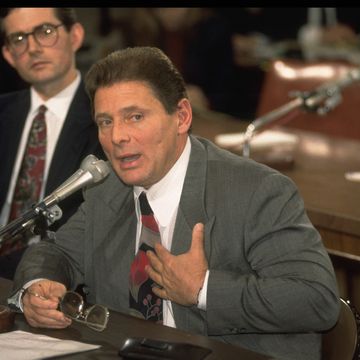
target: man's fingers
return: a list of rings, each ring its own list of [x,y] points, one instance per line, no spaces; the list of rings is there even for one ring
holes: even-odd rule
[[[37,311],[36,313],[29,314],[29,318],[30,317],[37,322],[44,325],[51,326],[57,325],[60,326],[67,326],[71,324],[71,319],[65,317],[65,315],[60,312],[55,313],[51,313],[47,312],[43,313]]]
[[[166,300],[170,300],[169,299],[168,295],[165,289],[155,286],[154,285],[152,289],[154,293],[154,294]]]
[[[162,280],[161,274],[154,270],[151,266],[147,265],[145,268],[145,270],[151,279],[160,286],[162,286],[161,282]]]
[[[162,264],[160,260],[156,254],[153,251],[149,250],[146,253],[147,256],[150,264],[153,269],[154,269],[158,272],[160,272],[162,268]]]
[[[50,310],[45,308],[29,305],[24,308],[24,314],[30,324],[31,325],[37,327],[60,328],[66,327],[70,325],[72,321],[68,318],[61,312],[57,310]]]
[[[204,224],[200,223],[196,223],[194,227],[192,233],[192,240],[191,247],[190,251],[204,251]]]
[[[65,319],[61,321],[50,318],[45,318],[36,316],[36,317],[27,316],[27,320],[31,326],[36,327],[59,329],[60,329],[68,327],[71,323],[71,319]]]
[[[159,242],[157,242],[154,247],[155,252],[158,257],[162,262],[167,260],[170,255],[171,257],[171,253]]]

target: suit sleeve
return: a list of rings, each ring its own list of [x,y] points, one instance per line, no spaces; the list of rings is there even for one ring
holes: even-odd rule
[[[220,239],[235,247],[240,247],[249,266],[247,271],[240,271],[236,265],[218,268],[210,268],[208,288],[206,317],[209,335],[221,335],[239,333],[272,333],[322,331],[330,328],[335,324],[339,311],[339,301],[336,280],[331,262],[317,231],[312,225],[306,215],[303,202],[295,186],[290,179],[280,174],[272,173],[264,178],[251,195],[246,215],[235,239]],[[237,227],[237,223],[227,225]]]
[[[84,248],[86,245],[84,232],[85,216],[83,204],[75,214],[67,223],[60,228],[56,234],[56,241],[54,232],[48,232],[48,237],[33,246],[29,246],[22,258],[15,275],[13,287],[15,291],[23,286],[27,282],[37,278],[45,278],[63,283],[67,288],[72,289],[83,282],[83,276]]]

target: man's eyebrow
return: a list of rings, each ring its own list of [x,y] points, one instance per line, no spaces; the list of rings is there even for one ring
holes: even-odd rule
[[[56,24],[54,22],[50,21],[46,21],[34,26],[29,30],[22,30],[12,31],[11,33],[7,34],[7,36],[12,35],[22,34],[26,34],[33,31],[37,28],[39,28],[45,25],[50,25],[55,26]]]
[[[111,115],[107,114],[109,113],[103,112],[101,113],[95,113],[95,120],[99,118],[111,118]]]
[[[120,108],[117,112],[117,114],[119,114],[123,116],[131,113],[137,111],[145,112],[148,110],[144,108],[137,105],[130,105],[132,106],[127,106],[123,108]],[[104,117],[109,118],[113,118],[111,117],[113,116],[106,112],[100,112],[95,114],[95,119],[98,118]]]
[[[127,113],[135,111],[145,111],[145,109],[137,105],[130,105],[132,106],[128,106],[120,109],[119,112],[120,113]]]

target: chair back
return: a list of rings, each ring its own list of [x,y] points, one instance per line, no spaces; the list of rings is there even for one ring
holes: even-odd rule
[[[323,334],[322,339],[322,360],[360,360],[359,341],[360,317],[354,306],[351,305],[350,302],[340,298],[341,306],[339,317],[335,326],[330,330]]]

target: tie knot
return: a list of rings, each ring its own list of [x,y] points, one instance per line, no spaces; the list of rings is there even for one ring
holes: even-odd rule
[[[45,114],[46,110],[47,112],[47,107],[45,105],[41,105],[38,110],[38,114]]]
[[[153,214],[153,212],[149,204],[147,199],[146,194],[145,192],[142,192],[139,197],[140,207],[142,216],[143,215],[149,215]]]

